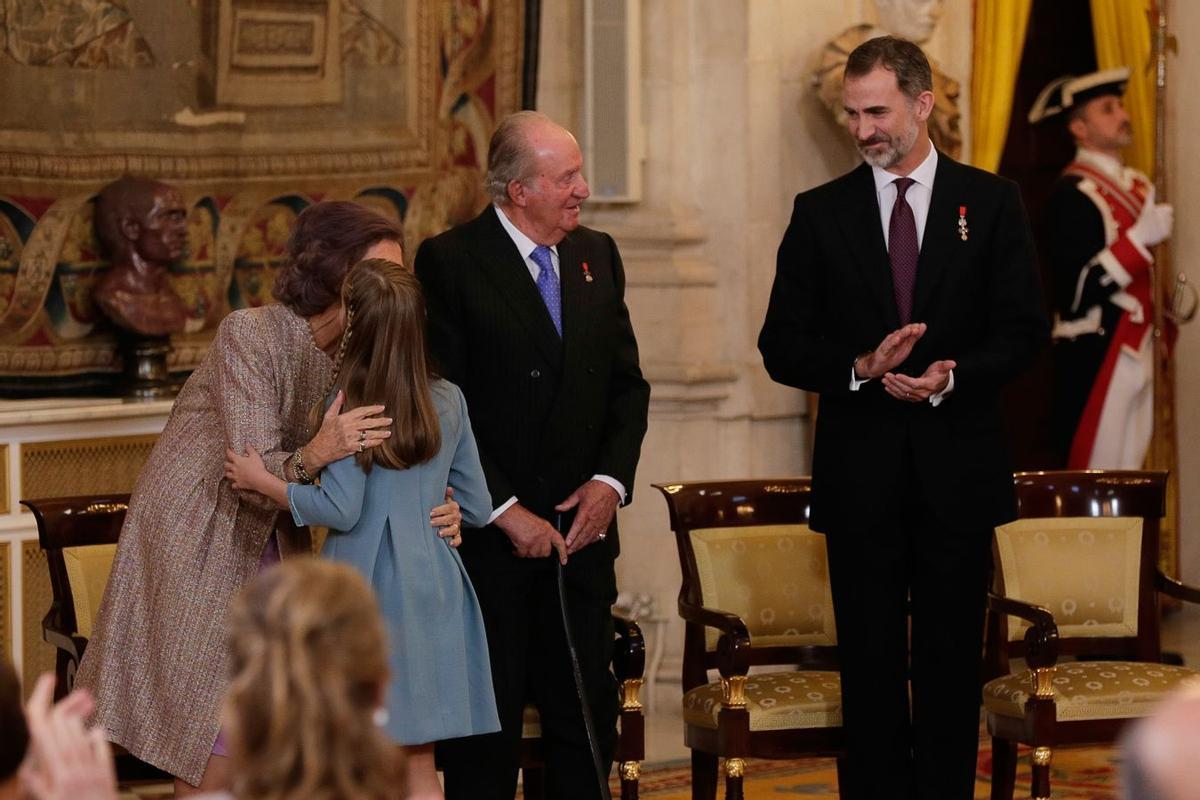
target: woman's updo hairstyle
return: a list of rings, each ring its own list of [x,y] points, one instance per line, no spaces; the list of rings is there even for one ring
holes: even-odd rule
[[[320,313],[339,300],[343,281],[350,267],[362,260],[369,247],[378,242],[388,240],[402,244],[403,234],[400,226],[375,211],[351,201],[325,201],[310,206],[298,215],[287,245],[285,263],[277,275],[273,289],[275,299],[292,309],[298,316],[307,317]]]

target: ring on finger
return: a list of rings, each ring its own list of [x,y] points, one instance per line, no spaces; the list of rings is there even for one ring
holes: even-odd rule
[[[359,443],[365,442],[367,435],[367,431],[364,429],[359,431]]]
[[[362,440],[360,440],[357,446],[357,452],[360,453],[364,452],[365,448],[365,442]]]

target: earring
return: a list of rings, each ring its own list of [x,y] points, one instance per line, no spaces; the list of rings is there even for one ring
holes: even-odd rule
[[[375,709],[372,713],[372,722],[378,727],[383,728],[388,724],[390,717],[388,710],[385,707],[381,706]]]

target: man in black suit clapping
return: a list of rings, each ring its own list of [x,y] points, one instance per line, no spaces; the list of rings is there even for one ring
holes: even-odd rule
[[[546,765],[546,797],[573,799],[599,796],[560,618],[553,556],[563,562],[572,626],[605,767],[611,764],[615,745],[616,687],[609,669],[613,636],[610,608],[616,594],[614,561],[619,551],[614,511],[631,499],[635,471],[647,422],[649,388],[640,371],[637,346],[624,300],[625,274],[612,237],[579,225],[580,204],[589,196],[579,148],[571,134],[540,113],[520,111],[501,122],[490,143],[486,185],[493,202],[478,218],[422,243],[414,266],[427,295],[431,347],[440,370],[463,389],[493,501],[494,514],[485,530],[466,533],[460,552],[480,599],[488,636],[501,733],[450,742],[439,748],[448,800],[514,797],[524,705],[532,701],[539,709]],[[564,535],[551,523],[561,516]]]
[[[843,685],[843,712],[852,786],[840,787],[843,798],[969,800],[973,795],[980,695],[980,655],[992,528],[1015,517],[1015,498],[999,408],[1000,390],[1046,342],[1047,330],[1029,225],[1015,183],[952,161],[930,144],[927,122],[934,103],[929,62],[916,44],[881,36],[861,44],[848,57],[842,91],[849,128],[866,163],[838,179],[796,196],[792,219],[778,251],[777,272],[759,345],[767,370],[775,381],[820,394],[813,460],[811,526],[827,536]]]

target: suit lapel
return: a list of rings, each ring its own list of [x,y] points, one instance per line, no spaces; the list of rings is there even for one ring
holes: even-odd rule
[[[569,234],[557,245],[559,258],[563,332],[564,364],[572,364],[573,354],[579,350],[584,343],[589,325],[590,307],[590,290],[591,284],[586,281],[582,268],[584,256],[573,235]]]
[[[882,232],[880,213],[872,170],[865,162],[851,175],[851,183],[849,195],[849,213],[842,217],[844,231],[863,279],[886,321],[889,331],[900,327],[888,255]]]
[[[926,222],[918,264],[913,304],[913,320],[918,321],[928,305],[945,273],[961,250],[961,241],[957,226],[959,206],[968,204],[964,194],[964,171],[946,155],[939,152],[932,196]]]
[[[471,238],[474,243],[474,256],[498,291],[512,307],[529,332],[531,338],[548,362],[557,367],[561,362],[562,344],[541,296],[518,249],[497,218],[498,211],[489,206],[477,220],[481,229],[480,236]]]
[[[569,420],[575,420],[574,415],[568,410],[565,414],[562,405],[576,402],[577,395],[571,388],[580,386],[579,379],[588,362],[584,351],[588,346],[592,322],[590,297],[592,284],[585,281],[582,266],[586,254],[575,236],[569,233],[557,246],[561,293],[561,306],[563,330],[561,373],[553,406],[549,417],[552,421],[547,429],[548,437],[570,440]]]

